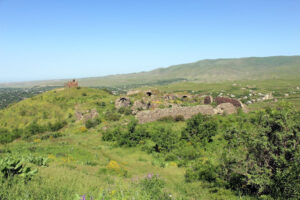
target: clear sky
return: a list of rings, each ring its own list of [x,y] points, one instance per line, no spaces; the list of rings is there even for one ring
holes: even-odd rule
[[[0,82],[86,77],[144,71],[176,64],[180,64],[210,58],[227,58],[257,56],[290,55],[300,55],[300,0],[173,0],[80,0],[0,0]]]

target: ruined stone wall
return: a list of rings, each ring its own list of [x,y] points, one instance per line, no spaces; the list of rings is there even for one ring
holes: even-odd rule
[[[230,103],[236,107],[242,107],[242,103],[238,100],[237,99],[233,99],[225,97],[217,97],[216,96],[215,101],[217,104],[218,105],[222,103]]]
[[[204,114],[211,115],[215,114],[214,108],[212,106],[208,105],[197,105],[199,106],[185,107],[167,108],[163,109],[159,109],[151,110],[141,111],[136,114],[136,118],[138,119],[139,123],[145,123],[155,121],[161,119],[161,118],[170,116],[175,117],[180,115],[187,119],[191,118],[192,116],[197,114],[200,113]]]
[[[78,87],[78,81],[74,80],[70,81],[69,80],[66,84],[65,82],[65,87],[68,88],[74,88]]]
[[[204,104],[211,104],[213,101],[213,97],[211,96],[206,96],[204,99]]]

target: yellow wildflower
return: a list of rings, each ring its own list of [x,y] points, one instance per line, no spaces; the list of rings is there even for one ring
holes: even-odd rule
[[[39,139],[34,139],[34,142],[37,143],[41,142],[41,139],[37,138]]]

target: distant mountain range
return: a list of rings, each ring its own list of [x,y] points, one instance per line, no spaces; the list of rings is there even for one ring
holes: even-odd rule
[[[254,57],[230,59],[220,59],[202,60],[192,63],[176,65],[165,68],[160,68],[147,72],[143,72],[118,75],[113,75],[101,77],[95,77],[78,79],[80,85],[83,86],[96,87],[129,88],[150,85],[158,85],[181,81],[208,82],[216,82],[240,80],[284,79],[295,78],[300,78],[300,56],[275,56],[271,57]],[[0,84],[0,87],[22,87],[45,86],[63,86],[67,79],[63,80],[49,80],[43,81],[23,82]]]

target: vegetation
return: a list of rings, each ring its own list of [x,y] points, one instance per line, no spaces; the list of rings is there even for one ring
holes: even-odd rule
[[[0,109],[2,109],[13,103],[19,102],[20,101],[26,98],[29,98],[38,94],[54,89],[56,87],[34,87],[30,88],[0,88]]]
[[[199,114],[185,121],[181,115],[174,118],[165,118],[155,122],[139,124],[128,109],[117,110],[113,107],[117,97],[104,90],[83,87],[79,89],[55,89],[22,101],[0,111],[0,199],[120,199],[230,199],[295,199],[299,198],[300,184],[299,180],[300,168],[299,142],[300,138],[300,113],[291,104],[282,102],[269,104],[271,107],[263,108],[264,103],[254,108],[258,109],[249,113],[238,112],[237,114],[208,116]],[[209,85],[217,91],[217,86],[224,90],[228,87],[232,94],[241,90],[236,86],[226,83],[221,86]],[[186,90],[199,86],[195,83],[184,83]],[[256,85],[257,91],[266,90],[266,85]],[[161,86],[166,90],[172,90],[175,85]]]

